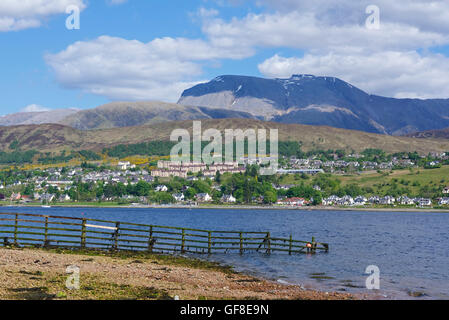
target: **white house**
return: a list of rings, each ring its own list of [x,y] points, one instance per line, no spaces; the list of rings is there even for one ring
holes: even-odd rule
[[[427,206],[431,206],[432,204],[432,203],[431,199],[422,198],[418,200],[418,205],[422,207]]]
[[[337,204],[343,206],[354,205],[354,200],[351,196],[347,195],[343,196],[345,197],[340,198],[337,202]]]
[[[222,202],[225,203],[234,203],[236,202],[236,198],[231,195],[223,195],[223,197],[221,199]]]
[[[177,201],[175,202],[180,202],[184,201],[185,197],[184,198],[184,194],[180,193],[175,193],[171,195],[173,196],[173,198]]]
[[[358,206],[362,206],[366,204],[367,200],[368,201],[366,197],[362,196],[359,196],[354,199],[354,205]]]
[[[135,165],[133,165],[128,161],[120,161],[118,164],[118,168],[121,170],[126,170],[130,168],[135,168]]]
[[[395,203],[395,198],[391,196],[386,196],[382,198],[379,201],[380,204],[387,205],[391,205]]]
[[[303,206],[306,202],[307,201],[303,198],[295,197],[291,197],[293,198],[288,198],[281,200],[278,201],[277,204],[292,206]]]
[[[198,193],[200,194],[196,194],[195,198],[196,198],[198,202],[207,202],[212,201],[212,197],[207,193]]]
[[[168,187],[164,185],[158,185],[155,189],[156,192],[166,192],[168,191]]]
[[[415,204],[415,200],[406,196],[403,196],[398,199],[398,201],[399,201],[401,205],[413,205]]]
[[[69,195],[65,194],[64,194],[60,196],[59,201],[63,202],[68,201],[72,200],[71,199]]]

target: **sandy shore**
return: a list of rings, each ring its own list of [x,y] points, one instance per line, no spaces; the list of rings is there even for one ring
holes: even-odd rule
[[[224,299],[252,299],[339,300],[362,299],[366,297],[342,293],[329,293],[303,289],[299,286],[285,285],[236,273],[230,269],[213,264],[190,259],[153,255],[114,255],[83,253],[61,253],[36,249],[14,249],[0,248],[0,299],[67,299],[71,300],[92,299],[172,299],[177,295],[181,300]],[[70,290],[66,288],[67,277],[66,270],[68,266],[76,266],[80,268],[80,290]]]

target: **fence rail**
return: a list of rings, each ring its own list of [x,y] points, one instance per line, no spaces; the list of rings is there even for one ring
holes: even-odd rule
[[[59,247],[107,250],[115,251],[119,250],[146,251],[157,253],[187,253],[206,254],[236,252],[242,254],[248,252],[264,252],[268,254],[279,252],[291,254],[296,253],[314,253],[320,250],[327,252],[329,248],[328,244],[316,242],[314,238],[310,241],[293,240],[292,235],[288,238],[271,237],[270,232],[224,231],[216,231],[188,228],[173,227],[83,218],[19,213],[0,213],[0,240],[0,246],[45,247]]]

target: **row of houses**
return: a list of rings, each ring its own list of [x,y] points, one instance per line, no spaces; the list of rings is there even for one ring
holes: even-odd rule
[[[34,200],[35,201],[40,201],[44,203],[49,203],[55,200],[59,201],[60,202],[70,201],[71,199],[69,195],[65,194],[59,196],[59,198],[56,198],[56,195],[47,193],[40,194],[38,193],[34,193],[33,196],[25,195],[24,195],[19,192],[20,193],[12,193],[12,194],[9,199],[11,201],[18,201],[24,203],[30,202]]]
[[[196,201],[201,203],[210,202],[213,200],[211,196],[207,193],[200,193],[195,195],[195,199]],[[223,195],[221,199],[220,199],[222,203],[234,203],[236,202],[236,198],[231,195]],[[184,194],[182,193],[174,193],[172,195],[176,202],[183,202],[186,200]]]
[[[297,197],[293,197],[289,198],[280,198],[276,203],[276,204],[286,206],[303,206],[309,204],[310,202],[303,198]]]
[[[362,206],[368,204],[391,205],[397,204],[404,205],[416,205],[421,207],[432,206],[432,200],[427,198],[410,198],[406,196],[403,196],[396,198],[388,195],[383,197],[376,196],[372,196],[368,198],[364,196],[358,196],[354,198],[348,195],[341,197],[335,196],[337,195],[333,195],[322,200],[322,204],[326,206],[331,206],[335,205],[340,206]]]
[[[415,163],[409,159],[401,159],[393,158],[391,161],[387,162],[361,161],[353,161],[339,160],[323,161],[315,159],[302,159],[290,158],[289,165],[290,168],[299,169],[317,169],[321,168],[325,169],[344,168],[357,168],[365,170],[384,169],[391,169],[394,167],[401,167],[406,168],[415,166]]]

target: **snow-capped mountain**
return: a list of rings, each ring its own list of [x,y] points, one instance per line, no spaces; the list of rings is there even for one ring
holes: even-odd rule
[[[414,99],[399,99],[383,97],[369,94],[344,81],[334,77],[319,77],[311,75],[294,75],[288,79],[267,79],[254,77],[226,75],[218,77],[207,83],[200,84],[184,91],[178,104],[230,109],[236,111],[244,111],[262,119],[285,123],[293,123],[317,125],[328,125],[334,127],[397,135],[411,132],[449,127],[449,99],[432,99],[428,100]]]

